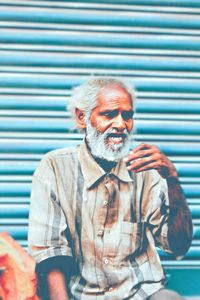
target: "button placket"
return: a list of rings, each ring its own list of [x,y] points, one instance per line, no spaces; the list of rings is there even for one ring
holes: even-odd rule
[[[105,186],[108,192],[108,199],[103,201],[104,206],[109,206],[110,202],[114,199],[115,195],[115,189],[113,185],[114,183],[112,179],[113,179],[113,175],[112,174],[108,174],[105,178]]]

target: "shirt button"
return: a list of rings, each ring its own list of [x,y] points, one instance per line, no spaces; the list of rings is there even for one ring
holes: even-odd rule
[[[105,200],[103,203],[105,207],[106,206],[108,205],[108,201]]]
[[[106,258],[105,257],[104,262],[106,265],[109,263],[109,260]]]
[[[113,175],[115,174],[109,173],[108,175],[109,179],[114,179],[115,176]]]
[[[103,230],[99,229],[101,230],[98,230],[97,235],[99,236],[103,236],[103,232],[104,234]]]

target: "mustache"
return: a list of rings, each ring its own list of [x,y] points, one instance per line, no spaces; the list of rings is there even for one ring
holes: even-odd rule
[[[128,144],[131,133],[126,128],[122,130],[118,130],[117,128],[108,128],[103,132],[101,132],[100,128],[96,128],[92,127],[90,123],[88,121],[86,128],[86,138],[89,145],[91,149],[91,152],[94,156],[105,159],[109,161],[114,161],[116,162],[127,155],[128,153],[129,148]],[[108,144],[108,140],[107,139],[112,136],[116,138],[125,137],[125,138],[117,143],[118,144],[112,143]]]
[[[120,133],[116,132],[117,133],[110,133],[106,135],[106,138],[112,137],[116,137],[119,138],[120,137],[125,139],[125,137],[126,139],[128,135],[124,133]]]
[[[113,137],[120,138],[120,137],[124,139],[128,138],[130,134],[127,129],[125,129],[122,131],[117,131],[116,129],[112,129],[108,128],[103,134],[105,138],[106,139],[110,137]],[[101,134],[99,131],[98,134]]]

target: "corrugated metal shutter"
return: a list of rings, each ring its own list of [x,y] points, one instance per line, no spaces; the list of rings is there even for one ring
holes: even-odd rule
[[[149,0],[72,1],[40,1],[0,0],[0,115],[0,216],[1,230],[8,230],[23,246],[27,247],[27,222],[32,174],[43,154],[52,149],[79,143],[82,137],[72,126],[69,114],[64,109],[72,87],[91,75],[104,75],[121,76],[130,80],[138,90],[136,125],[136,142],[145,141],[156,144],[174,161],[179,172],[181,182],[193,214],[194,230],[193,244],[185,259],[177,262],[162,254],[163,264],[170,275],[177,280],[177,289],[186,294],[197,293],[197,277],[200,265],[200,119],[200,2],[193,0],[165,0],[161,1]],[[192,273],[192,281],[181,287],[182,279],[190,278]]]

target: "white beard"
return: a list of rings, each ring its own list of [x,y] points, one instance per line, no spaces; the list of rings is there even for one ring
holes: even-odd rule
[[[104,159],[108,161],[113,161],[117,162],[128,154],[129,150],[130,134],[127,130],[127,129],[122,132],[122,133],[126,135],[125,139],[120,143],[113,143],[108,145],[107,141],[108,135],[112,133],[116,133],[116,130],[111,129],[109,128],[103,133],[101,133],[91,126],[90,122],[87,122],[87,133],[86,138],[88,143],[91,150],[92,155],[99,158]]]

